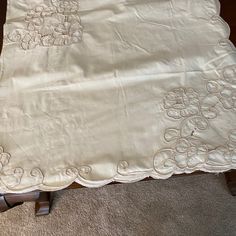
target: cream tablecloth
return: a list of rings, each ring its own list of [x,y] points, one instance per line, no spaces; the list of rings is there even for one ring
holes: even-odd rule
[[[18,0],[9,0],[7,22],[5,26],[4,46],[0,61],[0,159],[0,192],[24,192],[38,189],[51,191],[63,188],[75,181],[87,187],[98,187],[114,181],[125,182],[137,181],[149,176],[154,178],[165,179],[174,174],[189,173],[198,170],[217,173],[236,168],[236,51],[229,39],[229,27],[219,16],[219,0]]]

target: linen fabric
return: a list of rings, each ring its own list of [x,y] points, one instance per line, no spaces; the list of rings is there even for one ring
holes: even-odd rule
[[[75,181],[87,187],[98,187],[114,181],[127,183],[140,180],[149,176],[159,179],[168,178],[174,174],[190,173],[198,170],[217,173],[236,168],[236,49],[229,40],[229,26],[219,17],[220,5],[218,0],[63,0],[9,0],[8,5],[7,20],[5,25],[3,50],[0,61],[0,192],[20,193],[38,189],[48,191],[52,191],[64,188]]]

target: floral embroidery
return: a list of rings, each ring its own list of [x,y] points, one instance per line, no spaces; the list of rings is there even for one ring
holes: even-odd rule
[[[83,29],[80,18],[78,14],[79,6],[78,0],[51,0],[50,2],[37,6],[33,9],[28,11],[25,20],[26,25],[25,29],[17,29],[12,32],[8,35],[8,39],[12,42],[18,42],[24,50],[33,49],[38,46],[42,46],[46,47],[51,46],[58,46],[69,45],[77,43],[81,41]]]
[[[195,90],[191,88],[176,88],[169,92],[166,96],[164,100],[164,106],[169,116],[176,119],[179,119],[183,117],[188,117],[192,115],[196,115],[199,111],[199,98],[197,92],[193,91]]]
[[[163,102],[168,116],[175,119],[181,119],[181,122],[178,128],[170,128],[165,130],[164,138],[167,143],[172,143],[171,147],[159,150],[154,158],[154,168],[158,174],[167,175],[172,173],[177,169],[193,169],[197,167],[199,168],[203,166],[207,167],[208,165],[216,168],[225,165],[231,165],[232,161],[236,163],[236,130],[231,130],[228,137],[228,141],[220,146],[215,147],[203,141],[200,134],[208,129],[210,121],[218,116],[216,106],[219,104],[223,105],[221,109],[236,111],[236,66],[230,66],[225,68],[224,67],[222,78],[215,80],[210,80],[206,82],[207,95],[200,100],[200,95],[192,88],[176,88],[166,95]],[[211,102],[208,101],[210,97]]]

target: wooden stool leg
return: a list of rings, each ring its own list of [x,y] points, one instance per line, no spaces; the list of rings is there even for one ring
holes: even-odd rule
[[[52,193],[50,192],[40,192],[40,195],[38,199],[36,200],[35,205],[35,215],[37,216],[41,216],[48,215],[50,212],[52,200]]]
[[[226,180],[228,187],[230,191],[233,196],[236,196],[236,170],[231,170],[233,171],[226,172],[225,175]]]

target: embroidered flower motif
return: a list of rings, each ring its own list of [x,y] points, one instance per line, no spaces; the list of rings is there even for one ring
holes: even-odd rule
[[[169,176],[175,172],[192,169],[205,167],[203,168],[206,169],[210,166],[220,170],[232,165],[232,163],[236,163],[236,130],[231,130],[228,137],[228,141],[225,143],[216,147],[208,143],[201,139],[201,133],[210,128],[210,120],[215,119],[218,113],[216,106],[220,104],[226,109],[236,111],[236,91],[235,87],[236,81],[236,70],[235,66],[232,66],[224,68],[222,78],[214,80],[207,80],[206,85],[207,92],[206,96],[200,98],[197,92],[192,88],[176,88],[169,92],[164,99],[164,107],[169,117],[177,119],[182,119],[178,127],[173,127],[166,129],[164,136],[165,143],[172,143],[168,148],[160,149],[154,157],[154,168],[157,173],[163,176]]]
[[[193,138],[188,139],[180,138],[177,142],[175,147],[175,151],[174,158],[177,164],[180,168],[184,168],[188,167],[192,168],[196,166],[205,162],[207,158],[208,154],[208,150],[207,146],[200,143],[199,145],[199,141]]]
[[[169,92],[166,96],[164,100],[164,108],[168,110],[167,111],[168,116],[175,119],[179,119],[183,117],[190,117],[190,116],[198,114],[199,110],[199,100],[198,93],[191,88],[176,88]]]
[[[51,3],[37,6],[33,9],[28,12],[25,18],[26,25],[25,29],[17,29],[12,32],[8,35],[8,39],[13,42],[18,42],[24,50],[32,49],[38,46],[42,46],[46,47],[53,46],[59,46],[75,44],[80,42],[82,38],[83,26],[82,28],[80,17],[78,16],[79,4],[77,0],[51,0]]]

